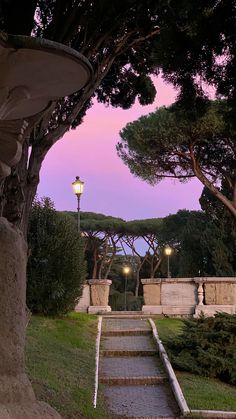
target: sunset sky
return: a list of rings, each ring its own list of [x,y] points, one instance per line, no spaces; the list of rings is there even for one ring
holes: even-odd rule
[[[199,199],[202,188],[201,184],[196,180],[184,184],[171,180],[166,180],[153,187],[130,174],[129,170],[117,156],[115,147],[119,139],[119,131],[128,123],[143,115],[153,111],[159,106],[171,104],[175,99],[176,93],[170,85],[165,85],[160,76],[155,82],[157,89],[157,95],[153,105],[144,107],[137,103],[129,110],[116,109],[95,103],[93,107],[89,110],[82,125],[75,130],[69,132],[54,146],[45,159],[41,173],[41,180],[38,190],[39,197],[48,196],[54,201],[57,210],[76,210],[76,198],[73,194],[71,184],[77,175],[85,182],[85,189],[81,201],[81,210],[102,213],[123,218],[127,220],[160,217],[176,212],[180,209],[199,209]]]

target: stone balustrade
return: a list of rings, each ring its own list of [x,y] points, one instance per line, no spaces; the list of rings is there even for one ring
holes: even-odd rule
[[[161,314],[169,316],[193,316],[197,317],[202,313],[207,316],[211,316],[218,312],[225,312],[231,314],[236,314],[236,277],[194,277],[192,278],[154,278],[142,279],[143,288],[144,304],[141,310],[147,314]],[[112,311],[108,304],[109,296],[110,280],[104,280],[94,279],[88,281],[84,286],[82,295],[75,309],[80,312],[99,313]]]
[[[197,317],[202,313],[207,316],[213,315],[217,312],[226,312],[232,314],[236,313],[236,277],[195,277],[191,278],[180,278],[142,279],[144,298],[143,312],[153,314],[162,314],[172,316],[180,316],[193,315]]]

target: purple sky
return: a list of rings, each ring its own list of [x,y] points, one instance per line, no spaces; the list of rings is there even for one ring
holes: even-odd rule
[[[69,132],[52,148],[45,160],[41,172],[41,180],[38,191],[38,196],[49,196],[54,202],[57,210],[76,210],[76,199],[72,191],[71,184],[77,174],[85,183],[85,189],[81,201],[81,211],[87,211],[98,212],[123,218],[127,220],[160,217],[176,212],[180,209],[199,209],[199,199],[202,188],[201,184],[196,180],[184,184],[171,180],[166,180],[153,187],[130,174],[129,170],[117,156],[115,147],[119,139],[119,131],[129,122],[134,120],[143,115],[155,110],[159,106],[171,104],[175,99],[176,93],[170,85],[165,85],[160,76],[155,82],[157,89],[156,99],[154,105],[143,107],[137,103],[129,110],[116,109],[96,103],[88,112],[82,125],[75,130]]]

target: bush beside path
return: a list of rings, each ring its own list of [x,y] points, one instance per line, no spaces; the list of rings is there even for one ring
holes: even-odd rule
[[[235,386],[224,383],[218,379],[195,374],[185,371],[179,371],[177,366],[173,365],[177,378],[180,384],[187,402],[191,409],[218,410],[236,411],[236,388]],[[176,346],[179,339],[182,341],[181,336],[183,332],[185,333],[184,338],[187,346],[189,343],[186,338],[186,327],[184,321],[177,319],[165,318],[167,319],[159,319],[155,321],[159,335],[163,342],[172,362],[173,362],[172,345]],[[208,319],[206,323],[211,323],[218,320]],[[231,320],[227,318],[227,324],[234,320],[233,315]],[[208,325],[204,326],[206,330]],[[232,340],[235,338],[232,334]],[[220,334],[224,333],[223,329]],[[185,365],[187,369],[187,362]]]

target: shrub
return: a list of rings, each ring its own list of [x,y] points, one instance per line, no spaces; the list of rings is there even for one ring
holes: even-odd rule
[[[44,198],[40,201],[36,200],[33,205],[31,216],[29,232],[29,237],[30,255],[28,263],[27,276],[27,306],[35,313],[39,313],[51,315],[63,314],[73,309],[81,294],[86,273],[85,268],[83,245],[78,234],[75,220],[68,215],[57,213],[54,208],[52,201],[48,198]]]
[[[214,317],[206,318],[202,317],[198,319],[189,320],[185,320],[182,334],[181,334],[173,340],[166,340],[165,343],[168,349],[173,366],[178,369],[210,377],[217,377],[223,381],[236,385],[236,315],[230,315],[223,313],[219,313]]]
[[[125,294],[120,292],[116,290],[111,290],[111,292],[109,298],[109,304],[111,307],[113,311],[121,311],[125,310]],[[140,311],[142,307],[143,301],[143,297],[135,297],[132,292],[127,292],[126,295],[126,309],[129,311]]]

